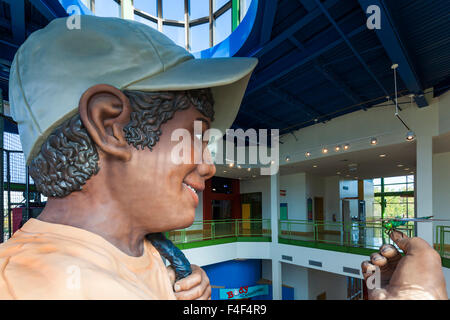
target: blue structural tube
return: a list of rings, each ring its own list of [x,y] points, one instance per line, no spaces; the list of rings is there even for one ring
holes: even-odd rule
[[[244,45],[252,31],[257,14],[259,0],[252,0],[250,5],[244,18],[238,26],[226,39],[214,46],[205,50],[193,53],[195,58],[207,58],[230,57],[234,56],[242,47]]]
[[[68,12],[68,10],[71,6],[75,6],[74,5],[78,7],[80,11],[79,14],[84,15],[93,15],[93,13],[83,4],[81,0],[59,0],[60,3],[65,10],[70,14],[76,14],[72,12]]]

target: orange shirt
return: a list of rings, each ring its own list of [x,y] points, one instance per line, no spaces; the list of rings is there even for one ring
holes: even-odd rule
[[[65,225],[49,223],[35,219],[31,219],[6,242],[0,245],[0,299],[176,299],[169,278],[166,268],[158,252],[149,242],[145,240],[144,251],[142,257],[133,257],[126,254],[100,236],[82,229]]]

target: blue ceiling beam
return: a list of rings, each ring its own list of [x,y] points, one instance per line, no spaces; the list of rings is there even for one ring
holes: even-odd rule
[[[50,21],[56,18],[69,16],[68,15],[67,13],[64,9],[60,3],[56,0],[29,0],[29,1],[44,17]]]
[[[373,73],[357,51],[351,43],[349,39],[331,16],[325,6],[324,7],[320,1],[321,0],[315,0],[316,4],[334,27],[336,30],[340,35],[348,46],[352,51],[355,56],[364,68],[372,78],[385,95],[385,96],[389,96],[388,92]]]
[[[280,34],[265,45],[259,50],[253,53],[253,56],[260,57],[278,46],[283,42],[293,35],[299,30],[310,23],[315,19],[321,15],[321,10],[315,9],[297,22],[285,30]],[[328,0],[324,2],[324,6],[328,8],[333,6],[339,2],[339,0]]]
[[[369,5],[377,5],[380,9],[381,29],[373,29],[383,46],[393,65],[395,63],[399,65],[397,70],[407,89],[416,95],[415,101],[420,108],[429,105],[423,96],[423,87],[412,62],[405,47],[402,42],[387,8],[383,0],[358,0],[363,11],[366,12]]]
[[[283,102],[294,107],[310,117],[310,121],[316,122],[320,120],[320,121],[325,122],[326,120],[330,120],[327,116],[313,107],[305,103],[298,98],[288,92],[270,85],[266,87],[268,92],[269,93]],[[311,111],[312,112],[308,112],[308,110]]]
[[[318,57],[314,59],[313,58],[314,68],[336,87],[346,95],[353,103],[357,104],[361,104],[362,108],[365,110],[369,107],[361,101],[363,100],[355,93],[353,91],[337,74],[327,67],[323,66],[324,62]],[[293,37],[288,39],[298,48],[303,51],[305,48],[302,43]]]
[[[298,2],[300,2],[305,9],[309,12],[313,11],[316,7],[316,6],[313,0],[298,0]]]
[[[249,83],[246,95],[252,94],[293,71],[303,65],[313,60],[313,59],[343,43],[343,39],[336,36],[330,35],[327,39],[318,41],[313,41],[311,45],[305,48],[305,51],[294,50],[276,61],[262,71],[254,75],[254,80]],[[365,24],[354,29],[348,33],[348,38],[367,30],[367,28]]]
[[[264,11],[262,27],[261,26],[260,45],[262,46],[267,43],[270,39],[277,9],[278,0],[266,0],[264,6]]]
[[[11,16],[11,25],[13,37],[13,43],[21,45],[25,40],[26,36],[25,13],[25,0],[7,0],[10,6]]]
[[[15,54],[18,49],[19,46],[15,44],[8,42],[9,41],[0,40],[0,59],[6,60],[10,62],[13,60]]]

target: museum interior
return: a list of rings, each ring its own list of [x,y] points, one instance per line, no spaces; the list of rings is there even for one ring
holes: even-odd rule
[[[165,234],[184,253],[191,263],[201,266],[210,278],[213,300],[241,299],[308,300],[324,299],[341,300],[368,299],[360,264],[383,244],[392,242],[383,228],[383,221],[402,217],[405,222],[398,229],[409,235],[423,238],[440,254],[449,295],[450,291],[450,81],[450,1],[372,0],[29,0],[0,0],[0,87],[1,97],[0,146],[3,150],[1,198],[4,210],[0,225],[1,241],[7,241],[28,219],[38,217],[48,199],[37,191],[24,160],[17,124],[11,116],[8,91],[10,69],[15,53],[28,36],[54,19],[74,14],[102,16],[133,20],[147,25],[163,33],[198,59],[233,57],[257,57],[259,62],[251,77],[232,129],[247,132],[248,136],[232,138],[232,143],[248,150],[252,146],[268,145],[269,157],[259,154],[256,161],[240,161],[223,153],[217,162],[215,176],[206,181],[205,190],[200,194],[193,224],[188,228],[170,231]],[[263,168],[276,168],[270,175]]]

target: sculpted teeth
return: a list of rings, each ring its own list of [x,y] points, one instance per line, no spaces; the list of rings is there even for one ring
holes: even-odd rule
[[[182,184],[184,185],[192,190],[197,194],[197,192],[194,188],[189,185],[188,185],[185,183]]]

